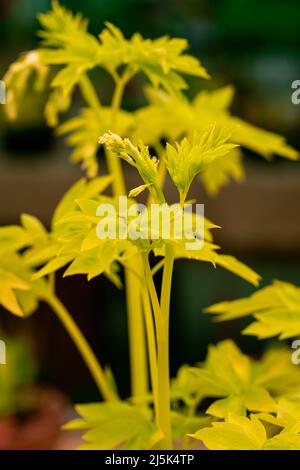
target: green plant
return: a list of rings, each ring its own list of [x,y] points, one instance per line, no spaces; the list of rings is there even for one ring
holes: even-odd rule
[[[0,419],[2,417],[20,414],[28,412],[34,404],[34,400],[32,394],[26,393],[26,387],[31,386],[35,381],[37,373],[37,366],[30,350],[25,342],[19,339],[5,338],[6,348],[6,365],[0,366],[0,386],[1,390],[0,399]],[[4,338],[2,334],[0,338]]]
[[[79,15],[74,15],[54,1],[51,13],[39,15],[42,41],[41,47],[24,55],[10,68],[5,77],[8,91],[6,110],[9,117],[16,119],[21,100],[29,85],[38,90],[47,86],[50,69],[52,74],[45,114],[48,124],[58,128],[59,133],[68,135],[67,141],[74,149],[71,159],[81,162],[90,180],[82,179],[70,189],[56,208],[49,233],[33,216],[23,215],[20,226],[0,228],[1,271],[0,302],[12,313],[23,316],[32,313],[40,300],[47,301],[69,332],[91,371],[105,403],[81,405],[77,409],[82,418],[67,425],[67,429],[86,428],[84,448],[95,449],[120,447],[125,449],[150,448],[170,449],[177,445],[182,448],[194,447],[200,437],[209,447],[227,448],[225,444],[210,443],[208,436],[234,426],[229,448],[238,448],[242,445],[264,449],[266,437],[260,419],[280,420],[283,393],[271,395],[272,387],[264,377],[264,366],[274,382],[283,372],[265,359],[258,365],[245,356],[229,341],[211,349],[204,367],[181,369],[171,388],[169,373],[169,327],[173,264],[179,258],[193,259],[221,266],[257,286],[261,276],[232,256],[221,254],[213,241],[212,230],[216,225],[194,212],[188,231],[182,238],[166,236],[159,224],[154,234],[149,230],[153,219],[144,219],[144,214],[133,214],[125,221],[119,205],[120,195],[130,208],[143,190],[149,191],[148,208],[154,203],[164,206],[172,214],[170,224],[173,228],[186,203],[190,187],[194,179],[200,176],[209,193],[216,194],[231,177],[241,181],[243,175],[242,156],[239,145],[249,148],[267,158],[276,154],[296,161],[298,153],[286,144],[283,138],[255,127],[231,115],[228,110],[233,94],[231,86],[212,92],[201,91],[190,103],[182,91],[188,86],[182,75],[195,75],[203,79],[210,78],[198,60],[184,53],[187,47],[186,40],[165,37],[155,40],[145,40],[138,34],[127,40],[118,28],[108,23],[97,39],[87,32],[87,22]],[[55,294],[54,272],[66,266],[65,275],[86,274],[88,279],[103,274],[121,288],[120,268],[124,269],[128,316],[132,389],[129,401],[121,401],[110,381],[69,314]],[[122,99],[127,84],[137,73],[144,73],[150,84],[146,89],[148,105],[133,112],[122,110]],[[130,237],[99,238],[96,228],[112,222],[97,211],[100,204],[109,204],[116,216],[118,230],[146,232],[148,237]],[[88,74],[94,67],[101,67],[110,75],[115,85],[110,106],[104,106]],[[79,88],[87,105],[78,115],[59,126],[59,114],[70,109],[74,87]],[[135,168],[143,183],[128,193],[124,180],[122,160]],[[164,186],[167,172],[178,191],[178,204],[171,204],[165,199]],[[290,427],[285,420],[282,440],[299,448],[298,426]],[[98,177],[98,141],[104,148],[109,175]],[[204,397],[218,398],[209,408],[206,416],[197,415]],[[255,443],[234,440],[245,429],[250,433],[259,433]],[[163,272],[160,289],[155,285],[154,276],[161,268]],[[254,411],[260,413],[248,420],[245,413]],[[225,419],[224,423],[209,423],[221,417]],[[102,193],[111,185],[111,196]],[[197,221],[202,223],[203,233],[198,231]],[[154,266],[149,265],[152,257],[158,260]],[[287,375],[294,381],[294,370]],[[193,243],[196,249],[186,246]]]

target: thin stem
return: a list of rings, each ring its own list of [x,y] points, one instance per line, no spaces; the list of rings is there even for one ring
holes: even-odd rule
[[[169,367],[169,353],[168,326],[164,323],[161,333],[157,335],[158,359],[158,391],[159,389],[158,398],[158,420],[159,426],[164,435],[164,439],[160,443],[160,448],[164,450],[172,449],[171,421],[170,406],[170,390]]]
[[[163,320],[163,329],[162,334],[158,336],[158,360],[159,380],[161,392],[160,395],[160,411],[165,429],[165,444],[166,448],[172,448],[171,421],[170,396],[170,381],[169,358],[169,324],[170,302],[174,257],[173,248],[167,244],[166,249],[161,294],[161,303],[160,303]]]
[[[163,204],[166,202],[163,191],[162,190],[160,186],[157,185],[153,186],[150,186],[150,190],[153,200],[158,204]],[[150,202],[151,204],[151,199]]]
[[[91,81],[85,73],[81,78],[79,82],[79,87],[80,85],[81,92],[85,100],[89,105],[92,109],[94,109],[98,114],[101,110],[101,103],[99,98]]]
[[[167,171],[165,159],[161,159],[159,164],[158,171],[158,181],[159,185],[163,188],[165,181]]]
[[[150,194],[148,198],[147,205],[150,205],[153,201],[154,200],[159,203],[161,203],[165,202],[165,200],[163,192],[163,188],[165,180],[166,172],[166,164],[163,155],[165,151],[161,143],[158,141],[154,146],[156,153],[157,158],[159,159],[158,172],[158,182],[156,190],[154,191],[150,189]]]
[[[112,99],[111,107],[113,111],[112,118],[112,120],[113,124],[116,118],[116,115],[121,106],[124,92],[126,85],[136,72],[132,67],[127,67],[125,71],[122,76],[118,76],[115,81],[116,84],[114,92]]]
[[[187,191],[183,192],[181,190],[179,194],[180,196],[180,203],[181,207],[184,207],[185,202],[187,195]]]
[[[113,180],[112,184],[114,196],[126,195],[127,194],[125,182],[122,168],[122,164],[120,158],[108,150],[106,150],[106,157],[109,173],[113,176]],[[112,99],[111,107],[112,109],[111,122],[111,126],[115,127],[117,119],[117,113],[120,108],[126,82],[125,77],[126,71],[123,76],[116,78],[116,84]]]
[[[163,317],[165,321],[169,322],[170,302],[171,291],[172,279],[174,260],[174,254],[172,246],[170,244],[166,244],[165,253],[165,259],[163,275],[161,294],[161,309]]]
[[[117,117],[115,116],[118,110],[120,109],[126,83],[122,77],[121,77],[117,80],[112,100],[111,107],[113,111],[113,118]]]
[[[196,395],[194,401],[193,399],[193,403],[188,407],[187,417],[192,417],[196,415],[197,408],[203,397],[202,392],[203,391],[199,391]],[[189,443],[190,439],[188,435],[186,434],[184,434],[182,440],[182,447],[184,450],[188,450],[190,447]]]
[[[131,392],[134,397],[146,395],[148,388],[148,377],[146,363],[147,365],[147,358],[145,344],[145,327],[142,314],[137,314],[137,312],[142,312],[142,304],[140,282],[136,275],[131,270],[127,269],[126,272],[126,297],[127,305],[128,323],[130,351],[131,377]],[[140,261],[138,255],[132,262],[135,264],[137,270]]]
[[[164,265],[164,259],[162,259],[152,268],[151,272],[153,277]]]
[[[171,423],[170,406],[170,390],[169,367],[169,339],[168,316],[163,314],[159,303],[147,254],[143,254],[145,276],[152,304],[155,320],[157,341],[158,361],[158,397],[156,421],[164,436],[159,445],[161,449],[172,449]],[[171,284],[169,280],[169,274],[172,273],[172,259],[166,253],[165,266],[164,270],[166,273],[164,277],[168,277],[163,283],[164,291],[164,295],[169,296],[168,291]],[[169,304],[164,302],[164,308]]]
[[[164,156],[165,152],[165,150],[163,146],[160,141],[154,146],[154,147],[159,158],[158,177],[158,182],[161,188],[163,188],[165,180],[166,174],[166,164]]]
[[[109,173],[113,176],[112,187],[114,196],[126,195],[127,192],[126,189],[123,173],[121,159],[105,148],[105,154]]]
[[[65,307],[57,297],[53,295],[46,299],[48,303],[62,323],[69,334],[81,355],[91,373],[100,392],[103,398],[108,401],[116,401],[117,399],[113,391],[109,386],[104,372],[96,357],[85,338],[76,324],[71,315]]]
[[[157,347],[156,342],[155,329],[153,319],[153,315],[148,291],[145,285],[142,292],[142,298],[144,315],[145,319],[147,338],[148,344],[149,360],[151,383],[152,387],[152,391],[154,398],[154,404],[155,416],[157,416],[158,410],[158,377],[157,354]]]
[[[149,263],[148,254],[146,253],[142,253],[143,262],[146,281],[149,292],[152,305],[153,309],[154,316],[156,328],[158,331],[158,327],[161,323],[162,319],[162,315],[161,310],[154,283],[150,265]]]

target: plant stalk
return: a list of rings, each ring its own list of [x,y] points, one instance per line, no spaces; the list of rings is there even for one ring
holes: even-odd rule
[[[145,331],[145,327],[142,312],[142,304],[140,282],[134,273],[129,269],[125,270],[126,282],[126,294],[128,323],[128,329],[130,349],[131,379],[131,392],[133,397],[144,396],[146,395],[148,388],[148,375],[147,360]],[[140,258],[138,255],[131,262],[136,265],[135,269],[138,269]]]
[[[85,100],[91,107],[91,108],[95,110],[97,114],[101,111],[101,103],[99,98],[91,81],[88,76],[89,75],[84,74],[81,78],[79,84],[80,89],[83,96]]]
[[[166,447],[172,449],[171,422],[171,408],[170,391],[169,346],[169,327],[170,303],[172,280],[174,260],[174,255],[172,245],[166,244],[165,260],[161,292],[161,300],[160,304],[163,321],[162,323],[163,327],[161,335],[158,335],[158,359],[159,381],[161,389],[160,412],[163,416],[164,424],[167,430],[166,437]]]
[[[162,297],[163,301],[161,306],[159,303],[147,254],[143,254],[145,276],[152,304],[154,314],[156,330],[158,361],[157,405],[157,410],[156,421],[164,436],[159,445],[162,450],[172,449],[171,419],[170,406],[169,348],[169,310],[171,286],[173,263],[174,259],[172,251],[166,252],[163,280],[162,289]]]
[[[148,346],[149,360],[150,375],[152,388],[152,392],[154,397],[154,405],[155,417],[158,412],[158,377],[157,354],[157,348],[154,322],[149,293],[145,285],[142,292],[142,298],[146,329]]]

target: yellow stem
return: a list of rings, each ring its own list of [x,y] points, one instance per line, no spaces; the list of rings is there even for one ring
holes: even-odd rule
[[[79,82],[80,89],[83,96],[87,103],[98,113],[100,112],[101,108],[101,103],[99,98],[91,81],[85,73],[81,78]]]
[[[148,207],[153,201],[153,200],[159,203],[161,203],[165,202],[165,199],[163,194],[163,190],[166,174],[166,164],[163,155],[165,151],[161,143],[157,142],[154,146],[156,152],[156,156],[159,160],[158,171],[158,180],[157,188],[159,188],[159,195],[158,193],[159,200],[157,200],[157,195],[154,191],[150,189],[150,193],[147,202]]]
[[[165,444],[167,449],[172,447],[171,420],[170,380],[169,359],[169,326],[170,304],[171,291],[174,260],[174,255],[172,246],[167,244],[165,250],[165,260],[162,283],[161,294],[161,300],[160,304],[163,321],[163,330],[161,334],[158,338],[158,358],[159,380],[161,383],[161,393],[163,398],[161,400],[160,411],[163,415],[164,425],[166,429],[165,438]]]
[[[145,277],[146,281],[148,290],[149,292],[153,310],[156,328],[156,330],[161,323],[162,317],[162,315],[161,310],[155,287],[147,253],[142,253],[142,255]]]
[[[136,70],[135,69],[131,67],[127,67],[125,71],[122,76],[118,76],[115,81],[116,83],[111,105],[113,111],[112,118],[112,122],[114,123],[116,116],[117,111],[120,109],[124,92],[126,85],[136,72]]]
[[[201,391],[197,393],[193,401],[193,403],[189,406],[187,414],[188,417],[192,417],[196,415],[197,409],[198,406],[201,401],[203,396]],[[185,450],[189,450],[190,446],[189,442],[190,440],[189,436],[186,434],[184,434],[182,440],[182,448]]]
[[[114,196],[126,195],[127,192],[126,189],[123,173],[121,159],[119,158],[106,148],[105,151],[106,158],[109,174],[113,176],[112,184],[112,188]]]
[[[133,397],[144,396],[146,395],[148,388],[148,370],[145,366],[147,363],[147,357],[145,343],[145,327],[142,312],[142,304],[140,282],[134,273],[129,268],[126,271],[126,297],[127,305],[128,327],[130,350],[131,378],[131,393]],[[137,270],[139,268],[140,258],[138,255],[132,260],[132,262]]]
[[[148,343],[149,361],[151,382],[152,387],[152,391],[154,398],[154,404],[155,416],[157,416],[158,410],[158,378],[157,355],[157,347],[156,342],[155,329],[153,319],[153,315],[148,291],[145,285],[142,292],[143,311],[144,312],[146,328]]]
[[[46,299],[48,303],[62,323],[69,334],[81,355],[91,373],[100,392],[103,398],[108,401],[116,401],[117,398],[113,391],[109,386],[104,372],[96,357],[85,338],[76,324],[71,315],[65,307],[56,296],[52,295]]]
[[[126,84],[126,82],[120,77],[116,83],[116,85],[113,96],[111,106],[113,114],[112,115],[112,120],[113,124],[115,122],[116,114],[120,108]]]
[[[166,172],[166,164],[164,156],[165,152],[165,150],[160,141],[154,147],[156,151],[157,155],[159,159],[158,174],[158,182],[161,188],[163,188],[165,182]]]
[[[166,164],[165,160],[161,160],[159,164],[158,171],[158,182],[160,186],[161,187],[163,188],[165,181],[167,169],[166,168]]]
[[[145,276],[152,304],[155,319],[157,343],[158,361],[157,411],[156,422],[165,437],[160,441],[159,446],[162,450],[172,449],[171,421],[170,406],[170,389],[169,366],[169,337],[168,312],[163,312],[159,303],[147,254],[143,254],[143,259]],[[161,294],[167,299],[163,303],[163,307],[166,309],[169,303],[168,300],[171,288],[172,269],[173,263],[173,257],[166,253],[164,274],[163,287],[164,292]]]
[[[174,261],[174,254],[172,246],[170,244],[166,244],[165,251],[165,259],[163,275],[162,283],[161,296],[161,304],[160,302],[161,307],[162,315],[165,321],[169,322],[170,303],[171,291],[172,278]]]

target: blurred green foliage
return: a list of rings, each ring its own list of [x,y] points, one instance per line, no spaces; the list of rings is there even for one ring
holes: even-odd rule
[[[152,38],[166,34],[187,38],[191,45],[192,53],[199,56],[214,78],[208,86],[214,88],[220,85],[232,83],[237,87],[236,111],[243,117],[260,125],[285,134],[296,147],[299,140],[297,125],[299,118],[299,109],[290,103],[291,83],[300,76],[300,65],[298,47],[300,40],[300,9],[298,0],[195,0],[88,0],[62,0],[63,3],[74,11],[80,11],[90,19],[90,30],[96,34],[101,30],[104,21],[108,20],[120,27],[128,37],[138,30],[146,37]],[[0,12],[0,75],[19,52],[33,47],[37,40],[35,32],[37,28],[36,13],[50,9],[50,0],[2,0]],[[133,86],[127,103],[130,108],[139,104],[142,98],[138,88]],[[191,94],[200,86],[197,80],[191,79]],[[105,81],[105,77],[100,76],[99,80]]]

